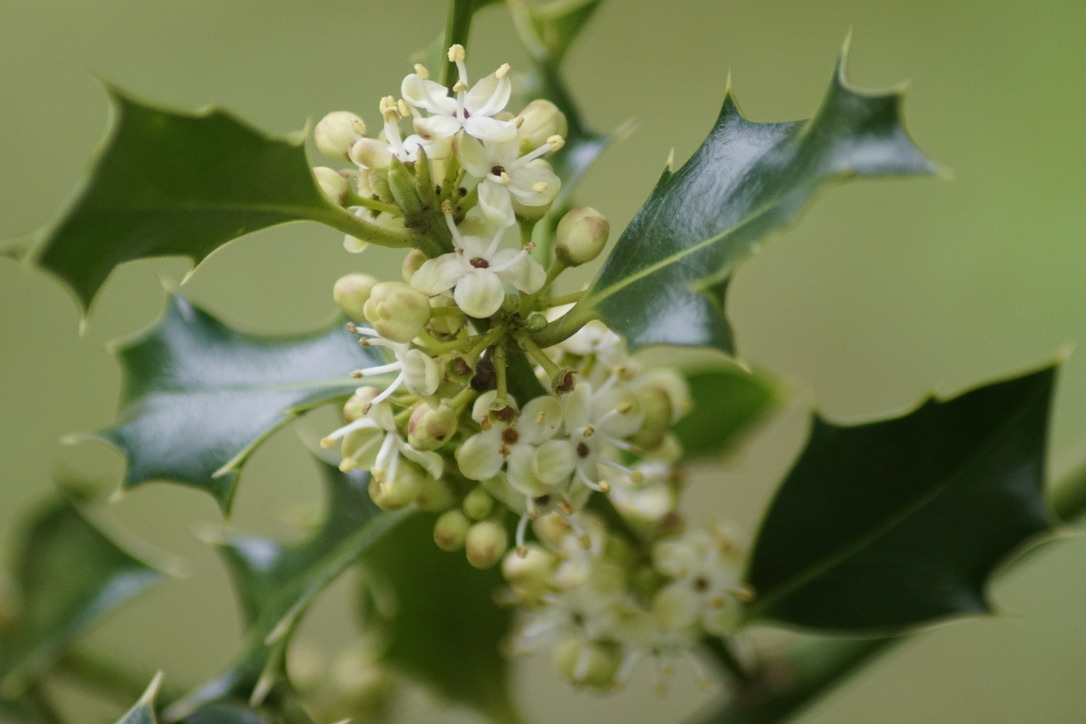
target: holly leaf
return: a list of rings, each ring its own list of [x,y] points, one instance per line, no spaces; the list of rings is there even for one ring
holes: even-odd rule
[[[747,579],[757,595],[746,616],[812,628],[853,632],[893,629],[956,614],[989,612],[983,589],[991,573],[1009,553],[1050,529],[1053,521],[1043,498],[1047,421],[1056,368],[1050,368],[983,387],[946,401],[929,400],[903,417],[854,426],[838,426],[815,416],[807,445],[777,493],[765,517],[751,557]]]
[[[899,93],[867,94],[852,89],[845,80],[843,56],[818,115],[809,120],[785,123],[754,123],[742,116],[729,88],[716,124],[703,144],[678,171],[666,169],[651,194],[623,233],[585,296],[566,318],[568,326],[595,314],[626,338],[632,349],[651,344],[711,346],[733,354],[734,345],[724,310],[724,290],[737,262],[755,248],[760,237],[794,219],[807,200],[824,184],[857,176],[933,173],[935,167],[913,144],[901,126]]]
[[[91,174],[64,217],[52,228],[43,231],[34,251],[38,264],[65,280],[86,310],[113,269],[124,262],[151,257],[179,255],[189,257],[195,265],[228,241],[265,227],[305,219],[341,226],[349,213],[328,202],[313,179],[300,136],[290,140],[264,135],[214,107],[193,115],[148,106],[107,85],[116,112],[113,132],[94,164]]]
[[[158,720],[155,714],[154,702],[162,677],[161,673],[154,678],[137,703],[119,720],[116,724],[158,724]]]
[[[251,706],[258,706],[271,694],[285,696],[285,655],[293,631],[315,596],[385,536],[403,514],[382,512],[371,502],[367,489],[369,475],[359,470],[345,474],[323,461],[321,465],[327,498],[325,521],[307,540],[299,544],[288,545],[266,538],[230,536],[216,543],[226,564],[238,596],[246,628],[240,654],[226,671],[170,706],[165,718],[172,720],[188,716],[205,705],[217,702],[248,701]]]
[[[376,586],[395,602],[391,607],[375,606],[364,610],[364,624],[379,627],[387,644],[382,660],[435,690],[443,697],[473,707],[497,722],[521,722],[510,695],[508,662],[499,649],[512,624],[512,610],[496,605],[493,594],[503,581],[497,568],[481,571],[470,566],[463,555],[440,551],[432,541],[436,515],[419,513],[404,520],[369,551],[365,556],[363,586]]]
[[[779,400],[777,391],[768,378],[731,365],[687,371],[686,378],[694,408],[676,423],[672,430],[681,443],[686,458],[724,454],[736,446],[751,429],[777,407]]]
[[[77,503],[66,497],[49,503],[30,519],[18,542],[18,550],[14,559],[13,578],[19,601],[15,619],[0,638],[0,696],[16,696],[55,662],[65,649],[102,617],[161,579],[164,574],[116,543],[96,524],[90,521]]]
[[[117,352],[125,374],[118,425],[89,437],[104,439],[119,448],[129,461],[122,487],[131,488],[153,479],[169,480],[201,489],[213,495],[223,510],[228,511],[241,469],[251,452],[275,431],[309,408],[352,393],[359,381],[348,377],[351,371],[379,363],[372,350],[363,349],[340,322],[314,333],[296,337],[267,337],[248,335],[231,329],[179,296],[172,297],[164,318],[149,331],[120,346]]]

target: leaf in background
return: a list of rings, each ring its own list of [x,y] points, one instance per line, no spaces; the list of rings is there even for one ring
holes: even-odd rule
[[[903,417],[843,428],[815,417],[807,446],[778,491],[763,522],[750,560],[748,580],[758,595],[748,610],[748,617],[816,628],[855,632],[903,627],[954,614],[989,611],[983,589],[994,568],[1012,551],[1051,528],[1052,521],[1043,497],[1047,424],[1055,367],[983,387],[944,402],[929,401]]]
[[[130,709],[116,724],[158,724],[158,720],[155,715],[154,702],[162,677],[161,672],[152,681],[135,706]]]
[[[793,220],[810,196],[824,183],[856,176],[932,173],[935,166],[917,150],[900,125],[898,94],[861,94],[846,85],[843,56],[819,113],[808,122],[754,123],[741,116],[729,88],[717,123],[699,149],[676,173],[667,168],[647,200],[623,233],[586,295],[567,317],[569,325],[594,311],[614,330],[624,335],[633,349],[651,344],[712,346],[733,354],[734,346],[724,311],[724,289],[735,265],[768,232]]]
[[[207,703],[239,700],[259,704],[267,694],[283,684],[286,649],[294,628],[315,596],[382,538],[403,515],[396,513],[382,513],[371,501],[367,491],[368,475],[359,470],[344,474],[322,461],[321,466],[327,492],[326,519],[320,528],[306,541],[297,545],[285,545],[270,539],[231,536],[220,543],[219,550],[227,565],[236,589],[247,628],[241,653],[227,671],[172,705],[167,712],[167,719],[183,718]]]
[[[272,225],[307,219],[327,223],[348,213],[327,201],[314,181],[301,141],[272,138],[252,129],[222,111],[209,109],[195,116],[147,106],[108,86],[116,114],[114,130],[73,206],[55,227],[45,230],[34,252],[40,265],[66,281],[86,310],[112,270],[126,261],[159,256],[184,255],[197,264],[227,241]]]
[[[18,694],[36,677],[48,669],[70,644],[100,618],[162,578],[163,574],[116,544],[107,534],[86,518],[75,503],[66,499],[52,502],[31,519],[19,541],[13,576],[20,603],[14,620],[0,641],[0,695]]]
[[[511,628],[513,612],[496,604],[492,593],[503,581],[497,568],[481,571],[471,567],[462,555],[440,551],[433,542],[434,515],[419,513],[404,520],[365,555],[364,571],[374,571],[373,582],[363,577],[363,584],[388,588],[396,603],[392,615],[384,615],[381,609],[363,612],[370,615],[365,624],[377,624],[388,643],[383,660],[432,688],[442,696],[477,709],[496,722],[521,722],[510,695],[508,664],[498,648]]]
[[[729,451],[758,423],[777,407],[779,401],[775,387],[768,378],[733,366],[686,371],[686,378],[694,405],[693,409],[675,424],[673,431],[680,441],[686,458],[709,455],[719,455]]]
[[[301,412],[332,399],[350,394],[360,383],[348,377],[351,371],[379,363],[372,350],[363,349],[341,323],[304,337],[258,337],[234,331],[181,297],[173,297],[164,318],[152,329],[120,347],[118,353],[125,375],[119,424],[94,436],[116,445],[129,459],[123,487],[129,488],[153,479],[164,479],[199,488],[213,495],[224,511],[228,511],[241,469],[251,452],[271,434]]]

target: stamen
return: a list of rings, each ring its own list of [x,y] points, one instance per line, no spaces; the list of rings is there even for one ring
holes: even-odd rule
[[[505,63],[496,70],[494,74],[496,78],[501,79],[507,76],[510,70],[510,65],[507,63]]]
[[[522,559],[526,557],[528,552],[525,543],[525,537],[527,525],[530,518],[530,514],[526,513],[521,515],[517,525],[515,536],[516,552],[518,557]],[[533,505],[529,497],[529,506]]]
[[[415,72],[421,79],[426,80],[429,78],[429,73],[427,68],[421,64],[415,64],[414,67]]]

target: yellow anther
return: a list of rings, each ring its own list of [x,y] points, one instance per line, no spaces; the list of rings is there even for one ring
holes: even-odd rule
[[[538,425],[542,425],[545,420],[545,416],[544,412],[540,411],[535,418],[535,423]]]
[[[610,492],[611,488],[610,484],[605,480],[600,480],[599,485],[600,491],[606,494]]]
[[[507,76],[510,70],[510,66],[508,63],[504,63],[495,71],[494,75],[499,79],[503,78]]]
[[[459,62],[465,60],[466,56],[466,52],[462,45],[458,44],[455,44],[450,47],[447,55],[449,62]]]
[[[355,370],[350,373],[350,377],[357,379],[364,376],[364,371],[360,369],[359,370]]]
[[[454,86],[452,87],[452,91],[457,93],[462,92],[466,92],[469,88],[467,84],[462,80],[458,80]]]
[[[425,80],[429,78],[429,73],[427,68],[421,64],[415,64],[414,67],[415,72],[421,79]]]
[[[551,148],[551,152],[559,151],[565,144],[565,140],[562,136],[555,134],[547,138],[547,143]]]
[[[639,470],[633,470],[629,476],[631,481],[636,485],[640,485],[644,483],[644,474]]]
[[[328,449],[334,446],[336,442],[336,439],[330,437],[326,437],[321,439],[320,444],[321,448]]]
[[[578,537],[578,542],[581,548],[588,550],[591,546],[591,539],[586,533]]]
[[[629,413],[633,409],[633,405],[629,401],[625,401],[618,404],[615,409],[620,414],[624,415]]]
[[[532,185],[532,190],[539,193],[545,192],[549,188],[549,184],[543,181],[537,181]]]
[[[595,432],[595,428],[590,424],[585,427],[582,434],[582,437],[587,438],[592,436]]]

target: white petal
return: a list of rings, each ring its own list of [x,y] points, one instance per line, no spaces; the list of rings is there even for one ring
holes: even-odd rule
[[[479,206],[487,219],[501,227],[511,226],[516,222],[509,192],[501,183],[485,180],[479,184]]]
[[[409,445],[404,444],[401,449],[402,454],[407,458],[421,466],[435,479],[440,478],[443,472],[444,461],[440,455],[434,452],[426,452],[417,450]]]
[[[506,73],[500,79],[495,72],[476,82],[466,94],[464,100],[464,106],[471,117],[482,116],[492,116],[502,111],[510,99],[511,91],[511,81]]]
[[[440,373],[437,366],[431,357],[419,349],[410,349],[400,358],[406,386],[415,394],[425,396],[432,395],[437,389],[440,379]]]
[[[532,459],[532,471],[539,479],[551,487],[555,487],[568,482],[576,467],[576,453],[571,443],[566,440],[549,440],[537,448]]]
[[[531,294],[542,288],[546,281],[546,273],[542,266],[527,253],[515,252],[516,256],[509,265],[504,267],[498,272],[502,279],[510,284],[520,291]],[[499,263],[494,266],[501,266]]]
[[[504,121],[485,116],[478,116],[472,115],[463,122],[463,128],[469,136],[482,140],[497,142],[506,142],[515,140],[517,128],[512,121]]]
[[[461,123],[451,116],[439,115],[426,118],[416,118],[413,122],[414,130],[425,140],[430,141],[443,138],[450,138],[461,130]]]
[[[557,195],[561,187],[561,182],[547,164],[537,165],[533,162],[521,168],[515,168],[508,170],[511,180],[512,191],[515,195],[518,202],[527,206],[539,206],[551,203]]]
[[[457,107],[456,100],[449,97],[447,88],[433,81],[423,79],[415,73],[406,76],[401,85],[401,94],[406,102],[413,106],[424,109],[435,114],[453,114]]]
[[[481,433],[468,438],[456,451],[455,456],[461,473],[466,477],[473,480],[486,480],[495,476],[499,472],[504,461],[500,454],[498,446],[494,444],[495,437]]]
[[[481,142],[469,135],[465,135],[458,138],[456,146],[456,152],[462,166],[474,177],[482,179],[489,175],[494,164]]]
[[[561,404],[555,397],[544,395],[533,399],[525,405],[518,424],[518,430],[521,434],[521,440],[533,444],[538,444],[553,437],[562,423],[562,413]]]
[[[505,293],[503,284],[497,275],[485,269],[473,269],[463,275],[457,283],[454,292],[454,298],[461,310],[468,316],[481,319],[490,317],[498,311],[504,300]]]
[[[453,288],[464,272],[462,262],[455,253],[447,253],[435,258],[427,260],[413,274],[410,281],[410,285],[417,290],[428,295],[435,295]]]
[[[535,453],[535,448],[530,445],[516,444],[513,448],[508,460],[507,471],[507,477],[509,485],[518,492],[531,497],[538,497],[549,492],[549,485],[534,474],[532,463]]]

